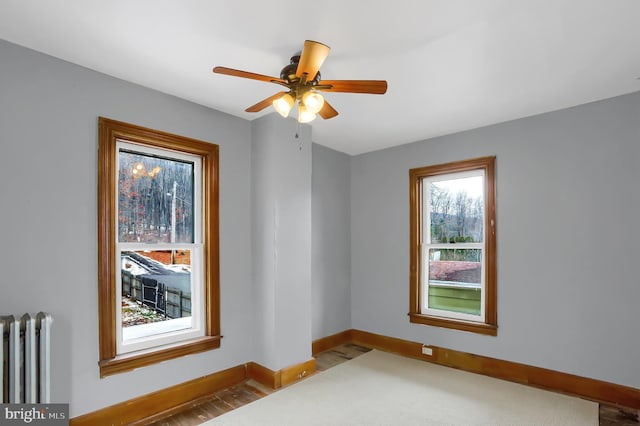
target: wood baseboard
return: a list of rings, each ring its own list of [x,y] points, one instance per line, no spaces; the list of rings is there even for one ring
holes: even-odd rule
[[[246,363],[247,373],[247,378],[252,379],[269,388],[273,389],[277,389],[282,386],[281,381],[281,372],[271,370],[257,363],[253,362]]]
[[[302,363],[284,368],[285,369],[280,370],[281,374],[281,386],[285,386],[303,379],[315,373],[316,369],[316,362],[314,358]]]
[[[313,374],[316,370],[315,358],[277,371],[271,370],[255,362],[251,362],[154,392],[70,419],[70,426],[117,425],[129,425],[142,424],[150,420],[164,417],[176,412],[200,399],[204,398],[219,390],[231,387],[247,379],[253,379],[270,388],[276,389],[303,379]]]
[[[126,401],[89,413],[70,419],[70,426],[115,425],[128,425],[152,416],[175,409],[216,391],[230,387],[246,379],[246,370],[244,364],[196,379]]]
[[[312,342],[312,355],[315,356],[320,353],[343,344],[349,343],[353,340],[352,335],[352,329],[350,329],[322,338],[318,339]]]
[[[255,380],[263,385],[273,389],[277,389],[305,378],[316,372],[316,363],[314,358],[310,360],[284,368],[280,370],[276,371],[271,370],[257,363],[253,362],[247,363],[247,378]]]
[[[432,350],[432,356],[422,354],[422,344],[405,340],[352,329],[349,333],[353,343],[358,343],[369,347],[466,371],[558,392],[588,399],[596,402],[636,409],[640,409],[640,389],[625,386],[547,369],[434,346],[429,346]]]

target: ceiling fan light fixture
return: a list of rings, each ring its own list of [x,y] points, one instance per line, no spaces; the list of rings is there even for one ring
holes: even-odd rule
[[[244,110],[253,114],[262,111],[270,105],[283,117],[287,118],[297,103],[298,109],[298,122],[307,123],[312,121],[316,118],[316,114],[326,120],[336,117],[339,113],[323,97],[319,92],[327,91],[332,92],[374,94],[384,94],[387,90],[387,82],[383,80],[322,80],[320,70],[331,49],[327,45],[313,40],[305,40],[303,48],[300,52],[291,57],[290,63],[282,69],[279,78],[236,69],[219,66],[213,68],[213,73],[277,84],[286,87],[286,91],[281,91],[260,101]]]
[[[272,102],[273,106],[276,110],[281,116],[287,118],[294,104],[294,99],[288,92],[281,97],[276,99]]]
[[[316,114],[309,110],[306,106],[301,103],[300,103],[298,107],[298,122],[301,123],[308,123],[312,121],[316,118]]]
[[[314,91],[309,91],[303,95],[302,100],[307,109],[314,114],[317,114],[321,110],[324,105],[324,99],[322,95]]]

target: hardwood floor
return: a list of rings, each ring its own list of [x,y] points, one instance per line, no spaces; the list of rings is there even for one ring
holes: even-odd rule
[[[599,422],[600,426],[638,426],[640,423],[637,410],[626,409],[622,409],[610,406],[600,405],[599,414]]]
[[[252,380],[249,380],[196,401],[178,412],[162,418],[149,419],[136,424],[143,425],[166,426],[193,426],[202,424],[208,420],[263,397],[275,391],[267,388]],[[316,355],[316,369],[320,372],[354,358],[372,349],[354,344],[344,344]],[[599,426],[640,426],[637,411],[608,406],[600,405],[599,416]]]
[[[213,394],[195,401],[180,411],[164,417],[151,419],[136,423],[140,425],[169,426],[190,426],[199,425],[222,414],[263,397],[274,391],[266,388],[253,380],[249,380],[227,389],[224,389]]]
[[[366,347],[355,344],[345,344],[321,353],[316,356],[316,367],[317,371],[323,371],[356,357],[371,350],[371,348]]]

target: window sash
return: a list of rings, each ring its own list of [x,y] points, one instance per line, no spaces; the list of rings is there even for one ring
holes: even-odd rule
[[[486,187],[486,178],[484,169],[476,169],[467,171],[442,174],[433,176],[423,177],[421,181],[421,185],[423,193],[422,197],[424,204],[423,215],[421,219],[423,223],[423,232],[422,241],[431,245],[431,204],[430,200],[431,192],[431,185],[438,182],[476,177],[482,177],[483,189],[483,219],[486,215],[486,196],[484,188]],[[482,241],[483,247],[486,240],[486,227],[483,226],[483,235]],[[454,243],[457,244],[469,244],[467,243]],[[447,243],[438,243],[442,245]]]
[[[431,207],[431,185],[438,182],[475,177],[482,177],[483,191],[483,219],[486,214],[486,210],[484,190],[485,184],[485,174],[483,169],[467,171],[443,174],[422,178],[423,198],[423,204],[425,208],[422,215],[423,243],[421,247],[421,260],[422,264],[420,281],[421,295],[421,312],[428,315],[484,323],[485,319],[485,265],[486,259],[485,254],[486,228],[483,225],[482,242],[472,243],[431,243],[431,218],[432,214]],[[476,315],[429,307],[429,294],[431,285],[429,281],[429,249],[479,249],[481,254],[480,315]]]
[[[120,169],[120,159],[118,154],[123,150],[130,152],[134,152],[152,156],[157,156],[169,159],[174,159],[180,161],[193,163],[194,181],[193,185],[194,237],[193,244],[202,244],[203,238],[202,209],[202,197],[203,199],[202,186],[203,177],[202,170],[202,159],[198,156],[166,149],[157,148],[131,142],[121,139],[116,139],[116,171]],[[116,210],[114,218],[115,224],[115,228],[118,232],[119,203],[115,203]],[[118,197],[118,173],[114,176],[115,182],[116,200]],[[125,244],[119,242],[118,236],[116,239],[116,244]],[[180,243],[170,243],[174,245]]]
[[[122,275],[119,268],[116,274],[116,320],[116,353],[119,355],[165,345],[175,344],[185,340],[205,336],[204,318],[203,274],[202,259],[203,248],[201,244],[145,244],[121,243],[116,245],[116,259],[120,259],[122,251],[165,250],[191,250],[191,272],[190,276],[191,286],[191,315],[188,328],[167,332],[153,334],[143,337],[127,340],[123,339],[122,314]]]
[[[116,322],[116,354],[120,355],[162,346],[174,344],[205,335],[204,314],[204,269],[202,225],[202,162],[200,157],[195,155],[133,143],[123,139],[116,139],[116,170],[120,170],[120,152],[124,151],[192,163],[193,169],[194,237],[194,243],[163,242],[159,243],[142,243],[120,242],[117,235],[115,245],[115,259],[119,260],[123,251],[145,251],[186,249],[191,251],[191,319],[189,328],[162,333],[157,333],[129,340],[124,340],[122,322],[122,290],[121,261],[116,262],[115,268]],[[118,230],[119,204],[115,203],[116,212],[114,216],[114,229]],[[118,172],[114,177],[116,181],[114,186],[117,200],[119,191]]]
[[[421,313],[428,315],[445,318],[450,318],[474,322],[484,323],[486,319],[485,312],[486,301],[485,270],[486,259],[484,247],[484,244],[474,243],[462,243],[460,244],[423,244],[421,248],[421,258],[422,264],[420,281],[421,297]],[[430,273],[429,266],[429,250],[434,249],[463,249],[468,248],[479,249],[481,255],[480,290],[481,294],[480,299],[480,315],[476,315],[453,311],[434,308],[429,308],[429,294],[430,288],[429,277]]]

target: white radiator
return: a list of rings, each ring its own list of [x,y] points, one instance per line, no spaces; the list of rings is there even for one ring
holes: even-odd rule
[[[0,377],[2,381],[2,388],[0,388],[0,403],[50,403],[50,338],[52,319],[49,314],[41,312],[34,317],[30,314],[25,314],[18,320],[12,315],[0,317],[0,333],[3,337],[0,353]]]

